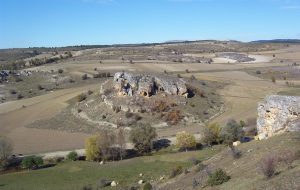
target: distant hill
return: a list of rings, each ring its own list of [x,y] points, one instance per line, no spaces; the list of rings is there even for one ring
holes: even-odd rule
[[[271,40],[260,40],[249,42],[252,43],[300,43],[300,39],[275,39]]]

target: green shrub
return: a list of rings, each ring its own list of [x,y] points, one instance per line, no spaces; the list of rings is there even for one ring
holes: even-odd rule
[[[143,190],[152,190],[153,189],[152,185],[148,182],[146,183],[145,184],[143,188]]]
[[[230,180],[230,176],[228,176],[226,172],[221,169],[218,169],[210,175],[207,181],[207,184],[211,186],[219,185],[226,182]]]
[[[209,145],[211,145],[215,143],[219,144],[222,140],[220,135],[221,131],[221,130],[220,126],[216,123],[214,123],[204,127],[203,132],[204,136],[203,138],[203,142]]]
[[[70,160],[74,161],[78,160],[78,153],[76,151],[72,151],[68,153],[70,154],[67,155],[67,159]]]
[[[64,72],[63,69],[58,69],[58,73],[62,74]]]
[[[226,125],[222,128],[221,132],[221,136],[224,143],[228,145],[232,145],[232,143],[241,139],[244,135],[244,131],[241,125],[234,120],[233,121],[232,119],[228,121]]]
[[[42,157],[36,156],[27,156],[29,157],[25,157],[22,161],[21,164],[23,168],[28,169],[32,169],[37,168],[43,165],[44,162],[43,161]]]
[[[140,126],[137,126],[133,128],[130,132],[130,141],[132,142],[139,153],[147,153],[151,151],[153,147],[153,141],[157,136],[156,129],[149,124],[150,125],[146,125],[140,124]]]

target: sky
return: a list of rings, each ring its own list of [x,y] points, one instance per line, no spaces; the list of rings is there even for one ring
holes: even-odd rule
[[[300,38],[300,0],[0,0],[0,48],[43,47],[54,47],[76,45],[88,45],[161,42],[173,40],[204,40],[208,39],[250,41],[264,39]]]

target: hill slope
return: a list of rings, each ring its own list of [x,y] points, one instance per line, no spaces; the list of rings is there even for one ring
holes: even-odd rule
[[[177,178],[174,179],[165,184],[161,185],[160,189],[167,190],[182,189],[186,190],[191,189],[216,189],[225,190],[229,189],[233,190],[266,189],[272,190],[277,189],[300,189],[300,161],[299,159],[294,162],[292,169],[287,169],[287,166],[283,164],[278,164],[277,171],[277,175],[267,181],[258,169],[259,162],[264,156],[272,154],[277,155],[283,155],[285,151],[289,150],[294,151],[300,151],[300,133],[291,133],[278,136],[262,141],[254,141],[242,144],[238,148],[242,153],[241,158],[235,159],[229,154],[228,150],[225,150],[203,163],[207,168],[197,173],[195,168],[191,169],[191,172],[187,174],[183,174]],[[206,170],[212,171],[217,168],[221,168],[227,172],[231,177],[229,181],[219,186],[211,187],[205,186],[207,178]],[[195,180],[200,184],[196,186]]]

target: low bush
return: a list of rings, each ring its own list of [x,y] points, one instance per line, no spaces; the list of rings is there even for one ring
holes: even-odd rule
[[[89,95],[93,94],[93,91],[92,90],[88,90],[87,93]]]
[[[83,93],[83,94],[78,95],[77,98],[77,102],[81,102],[85,100],[87,98],[86,94]]]
[[[222,184],[230,180],[230,176],[229,175],[228,176],[226,172],[221,169],[218,169],[212,173],[209,177],[207,181],[207,183],[209,186],[213,186]]]
[[[256,74],[260,75],[262,73],[260,72],[262,71],[258,70],[257,69]]]
[[[179,165],[173,168],[172,169],[169,177],[172,178],[177,177],[175,176],[179,175],[183,173],[183,167]]]
[[[24,96],[22,94],[18,94],[17,99],[22,99]]]
[[[260,161],[259,165],[259,169],[266,178],[268,179],[274,176],[276,171],[277,163],[277,157],[274,155],[269,155],[265,157]]]
[[[45,88],[43,86],[39,84],[37,87],[39,90],[43,90]]]
[[[14,89],[11,89],[9,90],[10,94],[16,94],[18,92]]]
[[[170,107],[165,101],[155,101],[155,102],[151,107],[151,111],[154,112],[164,112],[169,111]]]
[[[109,186],[110,186],[112,181],[107,179],[100,179],[98,183],[98,188],[103,188]]]
[[[63,69],[58,69],[58,73],[62,74],[64,71]]]
[[[70,78],[69,81],[69,83],[75,83],[75,80]]]
[[[134,114],[133,113],[128,111],[128,112],[125,113],[125,117],[128,118],[134,117],[133,116]]]
[[[192,81],[196,80],[196,77],[193,75],[192,74],[190,78]]]
[[[92,185],[86,185],[81,188],[83,190],[92,190],[92,188],[93,190]]]
[[[271,80],[273,83],[276,83],[276,79],[274,75],[273,77],[272,75]]]
[[[189,161],[192,162],[193,165],[197,165],[202,162],[196,158],[192,157],[194,158],[190,158]]]
[[[231,156],[235,159],[237,159],[241,157],[242,155],[241,151],[235,147],[234,146],[230,146],[230,151],[229,149]]]
[[[36,156],[30,156],[23,158],[23,159],[21,163],[21,166],[26,169],[34,169],[38,168],[43,165],[44,162],[43,161],[42,157]]]
[[[173,110],[169,112],[166,115],[165,121],[172,125],[176,125],[177,124],[181,121],[183,117],[180,111],[181,110]]]
[[[68,153],[70,154],[67,155],[67,159],[70,160],[74,161],[78,160],[78,153],[76,151],[72,151]]]
[[[148,182],[144,184],[143,190],[152,190],[153,189],[152,185]]]
[[[19,82],[23,81],[23,79],[19,77],[16,77],[15,80],[15,82]]]
[[[87,74],[83,74],[81,78],[83,79],[81,80],[87,80],[88,78]]]

